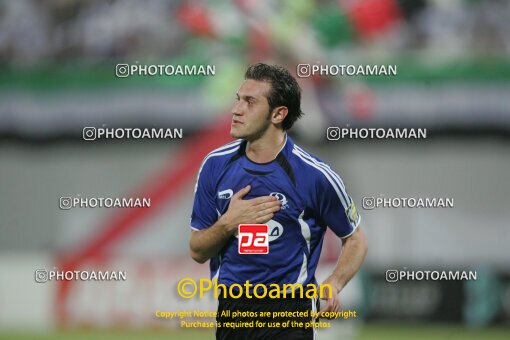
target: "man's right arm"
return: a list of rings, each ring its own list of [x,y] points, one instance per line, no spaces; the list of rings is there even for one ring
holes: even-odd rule
[[[190,253],[192,258],[199,263],[204,263],[219,252],[223,246],[233,233],[232,228],[220,218],[213,226],[200,230],[192,230],[190,241]]]
[[[270,196],[265,196],[243,201],[243,197],[250,191],[251,187],[248,185],[232,196],[227,212],[219,218],[219,220],[210,227],[200,230],[193,230],[191,234],[190,243],[190,253],[192,258],[199,263],[203,263],[219,253],[222,248],[229,239],[235,232],[239,224],[252,223],[267,223],[281,207],[281,202],[274,197]]]

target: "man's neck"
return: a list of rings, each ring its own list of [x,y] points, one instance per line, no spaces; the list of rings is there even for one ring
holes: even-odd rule
[[[286,140],[286,133],[282,131],[279,131],[272,134],[265,135],[258,139],[254,141],[248,141],[246,148],[246,156],[252,161],[258,163],[267,163],[273,161],[277,156],[279,152],[282,148]]]

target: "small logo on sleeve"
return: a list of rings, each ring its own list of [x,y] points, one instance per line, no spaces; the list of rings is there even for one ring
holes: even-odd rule
[[[348,220],[349,220],[350,223],[355,225],[357,224],[360,217],[354,204],[355,203],[351,203],[345,212]]]
[[[228,189],[226,190],[225,190],[218,192],[218,198],[221,199],[230,199],[233,195],[233,191],[232,189]]]
[[[269,254],[269,228],[267,224],[240,224],[238,227],[238,250],[239,254]]]

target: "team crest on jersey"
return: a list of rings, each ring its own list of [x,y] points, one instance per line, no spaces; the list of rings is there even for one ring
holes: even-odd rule
[[[359,216],[359,215],[356,208],[354,204],[354,202],[353,201],[345,211],[347,218],[351,224],[355,224],[358,222]]]
[[[218,192],[218,198],[221,199],[230,199],[233,195],[233,191],[232,189],[228,189],[226,190],[225,190]]]
[[[286,196],[280,193],[276,192],[272,192],[271,194],[270,192],[270,196],[276,197],[282,204],[281,209],[283,210],[287,208],[288,206],[288,202]]]
[[[278,222],[274,220],[271,220],[267,222],[269,229],[268,235],[269,237],[269,242],[271,242],[282,236],[282,235],[284,231],[283,226]]]

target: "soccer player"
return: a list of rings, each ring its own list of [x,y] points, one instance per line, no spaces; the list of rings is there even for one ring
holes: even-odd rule
[[[333,293],[321,308],[322,312],[338,311],[340,307],[338,294],[359,269],[366,255],[367,244],[355,206],[340,177],[325,163],[296,145],[286,133],[303,113],[300,108],[301,90],[293,76],[285,68],[259,63],[249,67],[245,74],[245,80],[237,91],[237,101],[232,110],[231,136],[238,139],[213,151],[206,156],[198,173],[191,222],[190,252],[193,259],[201,264],[210,259],[211,277],[228,287],[234,284],[244,285],[247,280],[251,285],[292,284],[317,284],[315,274],[326,228],[330,228],[343,242],[342,252],[332,273],[323,283],[331,285]],[[245,293],[241,298],[219,296],[218,322],[227,321],[231,322],[253,320],[258,318],[221,318],[221,311],[309,311],[317,311],[318,300],[301,297],[273,299],[258,299]],[[216,339],[314,339],[315,328],[217,327]],[[267,224],[269,231],[268,254],[240,254],[238,228],[239,224]],[[302,319],[288,318],[269,319],[282,322],[286,320],[311,321],[310,317]],[[269,318],[257,319],[267,322]]]

